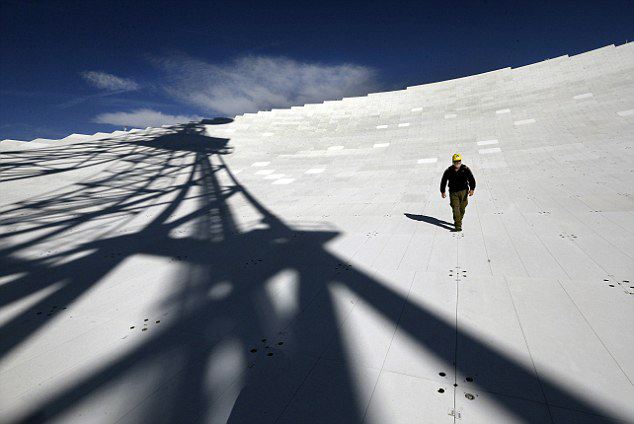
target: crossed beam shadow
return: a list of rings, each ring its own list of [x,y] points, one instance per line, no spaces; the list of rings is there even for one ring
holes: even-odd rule
[[[1,249],[2,275],[26,273],[0,286],[0,303],[5,306],[46,288],[58,287],[3,325],[0,353],[3,357],[43,329],[47,322],[33,319],[36,312],[52,304],[72,305],[128,257],[141,253],[171,258],[187,253],[188,273],[165,306],[181,311],[154,336],[41,403],[17,422],[32,423],[58,419],[107,386],[125,379],[150,360],[168,356],[174,367],[158,370],[167,394],[151,395],[132,412],[136,422],[191,422],[213,412],[219,403],[208,399],[205,369],[225,339],[237,340],[243,348],[240,366],[233,378],[240,390],[225,419],[231,423],[284,421],[298,404],[302,422],[361,422],[366,419],[367,405],[359,396],[330,291],[332,284],[344,286],[459,374],[469,373],[455,356],[456,349],[468,349],[494,361],[509,380],[520,382],[535,381],[534,371],[426,308],[411,301],[356,268],[335,272],[345,261],[327,251],[323,244],[339,235],[333,231],[305,231],[291,228],[260,203],[233,175],[221,155],[230,153],[227,139],[208,138],[199,127],[190,125],[153,137],[106,141],[112,149],[92,151],[89,143],[74,151],[76,158],[60,147],[66,168],[74,160],[83,167],[105,154],[114,166],[105,176],[82,183],[61,195],[55,193],[13,205],[0,223],[8,227],[5,236],[45,233]],[[44,259],[18,259],[22,250],[55,240],[86,222],[115,220],[120,227],[143,212],[149,204],[163,208],[149,223],[130,235],[106,234]],[[539,374],[539,384],[545,397],[540,404],[549,409],[556,398],[556,406],[595,415],[597,420],[610,421],[611,413],[592,400],[570,392],[554,379]],[[298,273],[298,315],[286,320],[276,316],[275,306],[261,292],[266,281],[287,269]],[[47,148],[18,153],[21,160],[28,153],[38,158],[12,168],[12,174],[22,179],[55,173],[55,165],[47,166],[47,156],[55,158],[56,149]],[[264,228],[240,232],[228,203],[229,197],[240,195],[259,213]],[[336,366],[329,371],[327,385],[315,388],[306,382],[315,377],[321,356],[313,357],[299,353],[310,348],[327,349]],[[492,398],[515,418],[531,422],[531,408],[518,407],[517,398],[501,394]],[[264,336],[287,339],[289,348],[270,349],[276,359],[248,352]],[[235,291],[222,300],[206,298],[211,287],[228,280]],[[199,206],[183,216],[171,219],[182,202],[196,200]],[[170,234],[182,225],[193,225],[195,237],[173,238]],[[488,379],[474,382],[481,390],[499,394],[498,388]],[[185,174],[187,178],[182,183],[156,188],[158,182]],[[33,224],[26,229],[11,229],[11,225],[26,218]],[[224,171],[232,185],[222,186],[217,175]],[[257,267],[242,266],[247,258],[260,258]],[[103,207],[81,212],[82,208],[102,200]],[[116,167],[127,159],[135,163],[133,167]],[[72,258],[76,253],[85,255],[56,264],[56,260]],[[217,322],[232,322],[218,329]]]

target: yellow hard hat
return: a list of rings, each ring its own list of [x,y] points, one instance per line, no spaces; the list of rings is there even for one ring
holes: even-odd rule
[[[452,160],[453,161],[461,161],[462,159],[460,154],[457,153],[453,155]]]

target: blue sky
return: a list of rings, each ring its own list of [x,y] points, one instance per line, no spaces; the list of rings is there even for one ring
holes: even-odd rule
[[[634,1],[422,1],[198,1],[64,1],[0,1],[0,138],[31,139],[37,137],[60,138],[74,132],[86,133],[155,125],[203,117],[232,116],[246,112],[295,105],[445,80],[511,66],[515,67],[566,54],[572,55],[634,39]]]

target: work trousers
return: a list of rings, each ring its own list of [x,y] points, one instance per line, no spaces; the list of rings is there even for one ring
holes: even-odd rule
[[[450,201],[450,205],[452,209],[453,213],[453,217],[454,223],[456,229],[461,229],[462,225],[462,221],[468,202],[468,190],[460,190],[462,191],[452,192],[449,193]]]

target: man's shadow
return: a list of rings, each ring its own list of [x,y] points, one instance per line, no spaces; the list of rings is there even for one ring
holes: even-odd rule
[[[406,213],[404,215],[408,218],[417,221],[419,221],[434,225],[452,231],[454,230],[454,225],[450,223],[433,217],[422,215],[418,215]]]

